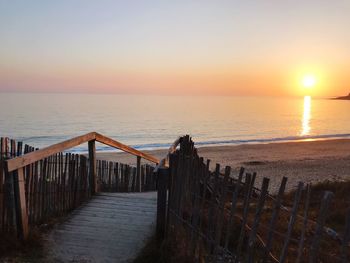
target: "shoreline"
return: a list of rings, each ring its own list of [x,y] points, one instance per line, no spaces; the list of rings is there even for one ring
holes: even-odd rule
[[[202,148],[209,147],[207,148],[216,147],[234,146],[249,145],[271,144],[286,143],[293,143],[309,141],[339,140],[350,140],[350,133],[348,134],[340,134],[318,135],[302,138],[298,137],[286,137],[266,139],[236,140],[215,141],[213,142],[210,141],[196,142],[195,143],[196,148]],[[128,145],[137,150],[147,152],[167,150],[172,145],[169,143],[160,143],[167,146],[153,147],[148,147],[144,145]],[[121,152],[115,149],[105,146],[101,148],[103,149],[97,147],[97,151],[101,153],[117,153]],[[76,150],[74,151],[69,151],[79,154],[87,154],[87,151]]]
[[[222,169],[226,166],[232,166],[233,174],[237,175],[238,171],[240,167],[245,167],[247,172],[257,172],[257,180],[256,185],[259,187],[263,177],[270,177],[271,191],[275,192],[283,176],[288,177],[287,190],[291,190],[297,185],[298,181],[302,181],[306,183],[315,183],[327,180],[335,181],[350,180],[350,139],[328,139],[326,140],[298,141],[299,142],[284,142],[257,144],[248,144],[224,146],[210,146],[198,147],[198,152],[201,157],[211,160],[211,169],[214,169],[216,163],[220,163]],[[97,152],[97,158],[102,160],[113,161],[134,165],[137,158],[129,154],[114,152]],[[152,150],[146,152],[155,156],[160,159],[166,155],[168,149]],[[142,163],[148,163],[143,160]]]

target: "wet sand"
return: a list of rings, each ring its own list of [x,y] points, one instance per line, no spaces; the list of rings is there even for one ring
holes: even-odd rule
[[[292,190],[299,181],[310,183],[314,183],[326,180],[350,180],[350,139],[337,139],[335,140],[310,141],[263,144],[249,144],[234,146],[223,146],[203,147],[198,149],[199,155],[205,158],[211,160],[211,167],[214,168],[216,163],[220,163],[222,167],[227,166],[231,166],[236,174],[240,167],[244,166],[248,172],[257,172],[257,187],[261,182],[263,177],[267,177],[271,179],[271,191],[275,192],[283,176],[289,177],[287,188]],[[132,164],[136,164],[136,157],[123,153],[98,153],[98,158],[101,159],[115,161]],[[145,151],[159,158],[163,158],[168,150],[157,150],[153,151]]]

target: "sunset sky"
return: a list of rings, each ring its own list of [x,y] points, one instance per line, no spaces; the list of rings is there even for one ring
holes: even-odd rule
[[[222,95],[285,95],[298,96],[302,95],[329,96],[347,94],[350,90],[350,1],[345,0],[333,1],[272,1],[127,1],[50,1],[0,0],[0,91],[123,93],[139,94]],[[307,74],[313,74],[318,82],[312,90],[302,89],[302,78]]]

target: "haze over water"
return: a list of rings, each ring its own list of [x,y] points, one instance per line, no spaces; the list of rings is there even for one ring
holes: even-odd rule
[[[166,148],[179,136],[185,134],[191,134],[199,146],[225,144],[262,143],[295,140],[309,138],[320,139],[325,138],[350,137],[350,124],[349,119],[350,105],[349,101],[338,101],[322,99],[302,98],[256,97],[210,97],[190,96],[186,97],[172,96],[111,95],[73,94],[47,94],[1,93],[0,98],[0,136],[7,136],[41,148],[63,140],[89,132],[94,131],[100,132],[124,143],[142,149]],[[84,151],[87,146],[83,146],[77,151]],[[99,145],[99,150],[110,150]]]

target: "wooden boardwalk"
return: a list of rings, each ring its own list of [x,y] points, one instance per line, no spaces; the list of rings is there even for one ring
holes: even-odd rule
[[[90,201],[81,207],[73,211],[65,222],[57,225],[45,238],[47,241],[44,247],[44,251],[47,262],[132,262],[143,247],[147,239],[154,233],[156,220],[157,200],[157,192],[147,192],[145,193],[102,193],[98,194]]]

